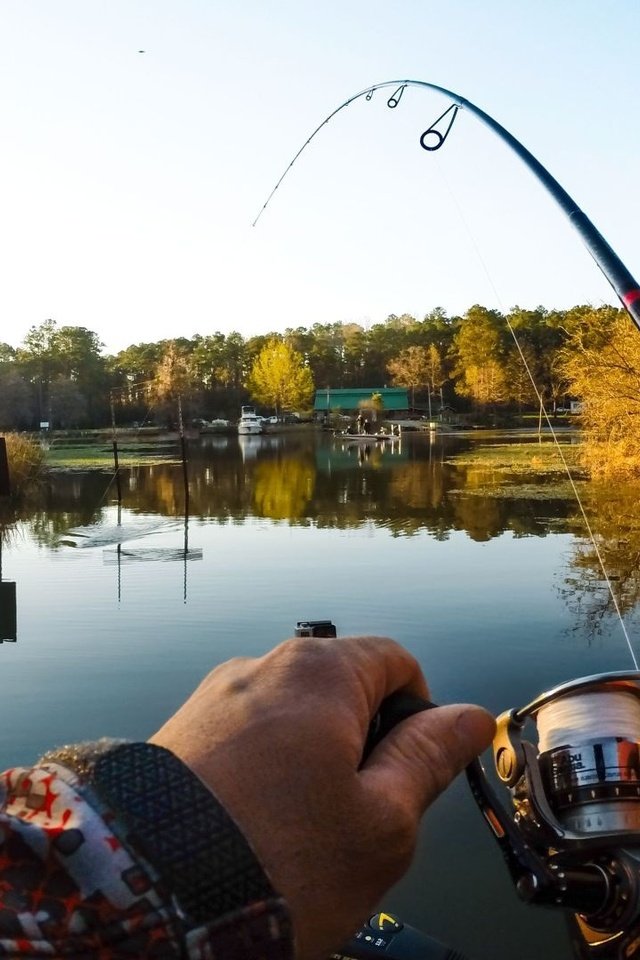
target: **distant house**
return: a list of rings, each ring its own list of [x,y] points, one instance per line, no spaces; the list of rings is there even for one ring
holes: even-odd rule
[[[405,415],[409,412],[408,391],[404,388],[370,387],[366,388],[353,388],[339,389],[327,388],[316,391],[314,407],[314,417],[318,420],[322,420],[324,416],[334,412],[354,415],[370,401],[374,395],[380,395],[382,402],[382,412],[385,417]]]

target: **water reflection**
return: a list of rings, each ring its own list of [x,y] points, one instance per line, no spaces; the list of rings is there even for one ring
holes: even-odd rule
[[[120,545],[125,542],[148,537],[163,532],[166,528],[166,523],[150,521],[144,519],[140,522],[135,522],[135,518],[129,519],[124,524],[119,521],[114,524],[105,522],[102,517],[100,521],[70,530],[58,541],[58,545],[82,549]]]
[[[388,528],[397,536],[409,536],[423,530],[442,540],[454,531],[466,531],[473,540],[487,541],[509,530],[516,536],[543,536],[552,531],[572,529],[573,505],[561,496],[542,500],[491,494],[489,473],[472,466],[457,466],[446,459],[455,449],[455,441],[430,443],[426,437],[404,437],[401,442],[348,444],[328,437],[307,434],[291,437],[203,437],[200,444],[191,444],[189,469],[190,517],[225,522],[240,522],[250,517],[261,517],[297,525],[348,528],[370,523]],[[104,528],[105,509],[116,497],[111,478],[99,473],[53,473],[30,505],[23,505],[14,520],[24,520],[37,543],[55,548],[69,541],[93,543],[92,537],[110,535]],[[185,507],[180,464],[157,464],[121,470],[123,509],[144,516],[180,517]],[[119,541],[132,538],[121,534]]]
[[[117,565],[117,597],[119,603],[122,595],[123,564],[135,563],[182,562],[183,603],[187,604],[188,594],[188,563],[195,560],[203,560],[203,549],[189,546],[189,515],[185,514],[183,525],[183,539],[180,547],[171,546],[133,547],[124,544],[128,540],[157,533],[164,533],[170,525],[166,524],[162,527],[154,527],[145,534],[141,531],[148,525],[142,524],[117,526],[109,541],[116,544],[115,549],[103,549],[103,564]],[[118,506],[118,520],[122,509]],[[133,536],[127,535],[133,530]]]
[[[577,534],[569,574],[559,587],[580,628],[595,633],[615,609],[592,544],[584,539],[584,529],[576,504],[559,489],[556,497],[547,477],[527,477],[529,495],[522,495],[522,486],[510,496],[508,483],[489,468],[452,462],[450,456],[470,441],[444,438],[435,443],[420,435],[385,443],[350,443],[314,433],[285,436],[207,437],[190,446],[189,483],[190,518],[226,523],[242,523],[253,516],[305,527],[351,529],[370,524],[388,529],[395,536],[411,536],[424,531],[437,540],[446,540],[456,531],[464,531],[474,542],[487,542],[509,531],[515,538],[565,532]],[[180,518],[185,508],[180,464],[157,464],[121,470],[123,509],[127,514],[127,524],[109,524],[115,493],[112,477],[100,473],[64,472],[52,474],[29,503],[4,509],[3,536],[20,521],[38,544],[53,549],[118,546],[104,561],[118,564],[163,559],[197,560],[202,552],[188,546],[186,530],[183,545],[159,550],[147,545],[141,550],[129,546],[132,540],[169,530],[165,518]],[[635,486],[604,487],[585,485],[586,508],[622,613],[633,611],[640,601],[640,524]],[[3,632],[11,634],[9,586],[0,597],[0,613],[8,618]]]
[[[8,720],[0,729],[3,768],[37,755],[52,744],[109,735],[143,739],[153,731],[216,663],[237,655],[260,655],[288,634],[297,618],[330,616],[343,631],[393,635],[419,658],[438,700],[481,702],[496,712],[529,700],[540,691],[570,677],[628,665],[617,634],[587,648],[581,636],[566,637],[569,610],[552,588],[560,581],[570,603],[594,603],[609,620],[600,574],[587,545],[573,546],[582,532],[575,504],[540,475],[510,479],[489,469],[448,460],[463,442],[406,435],[399,444],[335,444],[327,436],[297,435],[252,438],[242,447],[235,437],[210,436],[189,447],[190,515],[186,525],[181,464],[122,470],[122,522],[118,533],[116,491],[107,473],[52,474],[32,502],[13,508],[4,515],[5,572],[20,583],[20,641],[2,648],[3,703]],[[520,909],[487,831],[459,784],[434,808],[414,872],[387,902],[409,922],[488,960],[566,956],[557,918]],[[626,610],[640,599],[637,576],[640,542],[635,493],[587,488],[587,510]]]
[[[563,584],[562,593],[574,616],[575,628],[590,637],[599,636],[611,617],[617,617],[616,604],[623,617],[633,617],[640,605],[640,515],[637,483],[620,484],[616,486],[593,483],[586,488],[583,499],[596,544],[584,536],[583,526],[576,518],[575,531],[577,535],[571,559],[570,572]],[[602,574],[604,565],[610,587]]]

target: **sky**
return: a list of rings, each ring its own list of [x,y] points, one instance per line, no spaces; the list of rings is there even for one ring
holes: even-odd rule
[[[461,111],[442,150],[428,154],[419,145],[420,135],[450,104],[436,92],[407,88],[396,110],[387,108],[388,91],[354,102],[324,127],[292,169],[255,227],[251,225],[278,178],[314,128],[346,98],[376,82],[419,79],[450,89],[493,115],[542,162],[586,212],[636,277],[640,272],[637,236],[640,219],[640,80],[635,65],[640,8],[637,0],[328,0],[0,0],[0,340],[18,346],[30,327],[47,319],[96,331],[109,353],[139,342],[236,330],[247,336],[317,323],[356,322],[368,327],[393,313],[423,316],[438,305],[452,315],[476,303],[498,308],[617,303],[614,293],[551,198],[513,153],[468,111]]]

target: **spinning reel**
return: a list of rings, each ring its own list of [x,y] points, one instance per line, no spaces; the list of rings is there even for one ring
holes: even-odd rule
[[[640,956],[640,671],[605,673],[568,682],[545,693],[521,709],[507,711],[500,716],[493,748],[497,776],[509,788],[514,814],[503,808],[479,761],[474,761],[466,770],[472,793],[500,846],[520,897],[530,903],[569,909],[571,938],[576,957],[597,960],[626,960]],[[537,732],[537,745],[524,738],[527,723]]]
[[[522,708],[507,711],[498,718],[493,753],[497,775],[510,792],[512,811],[505,809],[478,758],[465,769],[473,796],[501,849],[519,896],[527,903],[566,909],[574,955],[579,960],[640,960],[640,671],[603,673],[571,681],[547,691]],[[372,960],[384,953],[386,960],[463,960],[462,955],[403,923],[396,917],[382,912],[373,916],[333,958],[337,960]],[[362,760],[398,722],[417,712],[436,706],[409,693],[396,693],[382,703],[369,731]],[[303,621],[296,626],[296,636],[335,636],[337,631],[331,621]],[[526,739],[528,727],[536,743]]]

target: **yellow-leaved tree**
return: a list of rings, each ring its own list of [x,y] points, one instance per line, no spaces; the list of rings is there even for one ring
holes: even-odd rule
[[[607,306],[597,308],[576,308],[567,314],[566,322],[568,338],[562,353],[563,369],[568,382],[568,392],[582,401],[581,424],[583,432],[582,454],[585,465],[593,476],[640,475],[640,336],[624,311]]]
[[[253,364],[247,383],[247,387],[253,399],[258,403],[274,408],[277,415],[284,410],[292,410],[310,405],[314,391],[314,381],[310,370],[305,364],[302,355],[293,349],[290,344],[273,338],[265,344]]]

